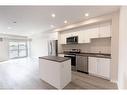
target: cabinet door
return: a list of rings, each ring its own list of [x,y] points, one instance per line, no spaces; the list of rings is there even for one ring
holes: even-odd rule
[[[79,41],[77,42],[82,43],[90,43],[89,33],[85,30],[83,31],[79,31],[79,35],[78,33],[79,37],[78,36],[79,40],[78,38]]]
[[[67,37],[78,36],[78,31],[74,32],[69,32],[69,30],[66,34],[66,39]]]
[[[60,44],[66,44],[66,34],[61,34],[60,39]]]
[[[103,23],[105,24],[100,24],[99,31],[99,37],[111,37],[111,24],[109,23]]]
[[[71,35],[74,36],[78,36],[78,31],[74,32],[73,31]]]
[[[107,79],[110,79],[110,59],[102,58],[97,58],[99,59],[98,66],[98,75],[103,77]]]
[[[93,57],[89,57],[88,66],[88,70],[90,74],[97,75],[97,58]]]
[[[89,38],[99,38],[99,25],[95,25],[97,26],[93,26],[89,29],[87,31],[89,34]]]
[[[64,57],[64,54],[58,54],[59,57]]]

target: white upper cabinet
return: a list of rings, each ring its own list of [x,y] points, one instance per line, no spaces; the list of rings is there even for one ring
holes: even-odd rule
[[[73,36],[78,36],[78,43],[90,43],[90,40],[93,38],[100,38],[111,37],[111,23],[110,22],[106,22],[106,23],[99,24],[86,27],[86,28],[79,31],[79,30],[72,32],[74,31],[66,31],[66,33],[64,32],[65,33],[61,33],[61,39],[60,44],[66,44],[66,38]]]
[[[66,44],[66,38],[67,34],[60,34],[60,44]]]
[[[98,38],[99,36],[99,28],[96,24],[96,26],[92,26],[87,28],[87,29],[80,31],[79,32],[79,43],[90,43],[90,39],[93,38]]]
[[[75,32],[69,32],[69,30],[67,34],[66,32],[66,39],[67,37],[78,36],[78,32],[77,31]]]
[[[93,26],[89,29],[87,30],[89,34],[89,37],[92,38],[99,38],[99,25],[94,25],[96,26]]]
[[[77,31],[79,32],[78,39],[78,43],[90,43],[90,37],[88,32],[86,31],[88,30],[83,30],[85,31]]]
[[[103,23],[105,24],[100,24],[99,29],[99,37],[111,37],[111,24],[109,23]]]

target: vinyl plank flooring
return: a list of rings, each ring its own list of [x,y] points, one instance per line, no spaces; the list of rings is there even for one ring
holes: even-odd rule
[[[24,89],[40,89],[38,90],[45,89],[57,89],[55,88],[49,84],[42,80],[40,80],[39,75],[38,65],[38,61],[37,59],[25,58],[21,58],[23,59],[18,59],[6,61],[4,62],[0,62],[0,88],[1,90],[6,89]],[[117,85],[116,84],[104,79],[96,77],[86,74],[78,72],[72,71],[72,80],[64,89],[82,89],[82,90],[85,89],[117,89]]]

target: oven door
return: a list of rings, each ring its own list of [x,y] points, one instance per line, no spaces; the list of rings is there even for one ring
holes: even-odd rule
[[[76,69],[76,56],[74,55],[64,55],[64,57],[66,57],[71,58],[71,62],[72,70],[75,71]]]

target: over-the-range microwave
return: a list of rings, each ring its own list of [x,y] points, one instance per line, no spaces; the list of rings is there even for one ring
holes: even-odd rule
[[[66,38],[66,43],[69,44],[78,44],[78,36],[73,36]]]

